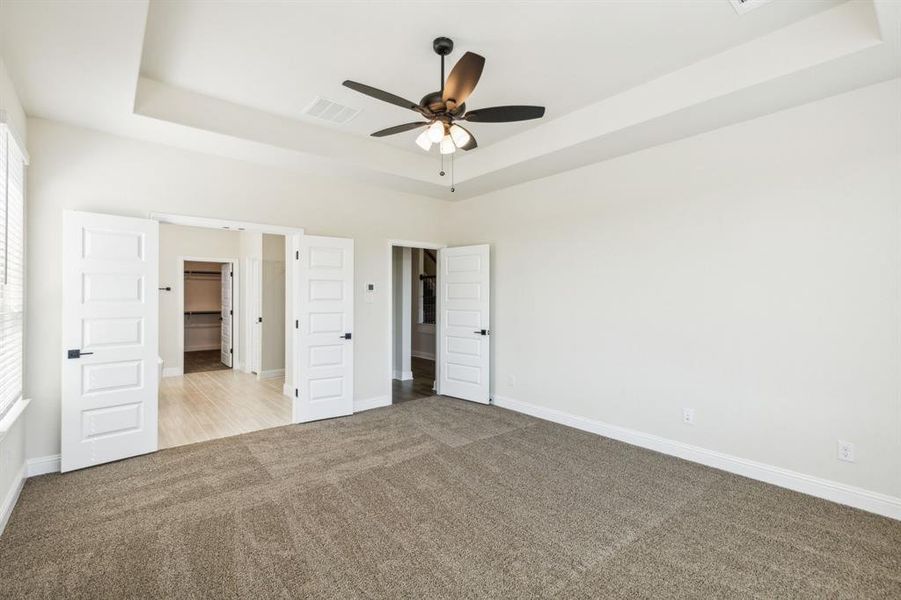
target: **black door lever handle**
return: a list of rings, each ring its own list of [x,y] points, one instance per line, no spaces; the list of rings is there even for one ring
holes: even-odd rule
[[[76,359],[86,355],[91,355],[95,353],[91,352],[84,352],[79,349],[69,349],[67,355],[68,359]]]

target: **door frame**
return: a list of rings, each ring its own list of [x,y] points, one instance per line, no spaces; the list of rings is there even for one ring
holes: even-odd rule
[[[394,327],[394,294],[393,290],[394,280],[393,247],[435,250],[439,252],[438,256],[439,260],[436,270],[436,295],[435,376],[436,394],[441,395],[439,370],[440,358],[440,350],[438,340],[438,330],[441,320],[441,298],[437,291],[440,287],[441,276],[440,261],[440,250],[447,248],[447,243],[388,239],[386,253],[388,270],[387,299],[386,311],[387,315],[387,367],[386,371],[388,379],[387,394],[389,401],[393,402],[393,364],[394,354],[393,349]],[[368,293],[364,289],[364,294]]]
[[[179,256],[176,258],[177,272],[183,275],[185,262],[206,262],[230,264],[232,275],[232,312],[231,316],[232,324],[232,350],[240,349],[241,336],[234,326],[235,318],[241,307],[238,290],[240,289],[240,277],[239,266],[240,262],[239,258]],[[177,283],[176,304],[178,314],[184,316],[185,285],[182,277],[181,283]],[[185,333],[183,320],[176,337],[176,349],[184,358],[184,339]],[[233,351],[232,360],[232,369],[241,370],[244,357]],[[169,373],[169,375],[183,375],[184,362],[180,373]],[[166,376],[166,369],[164,364],[164,376]]]
[[[301,240],[304,234],[304,228],[194,216],[169,213],[151,212],[147,217],[160,223],[236,231],[244,231],[285,236],[286,282],[285,309],[286,323],[297,321],[299,315],[295,301],[295,288],[299,273],[299,266],[295,258],[299,253]],[[299,331],[295,328],[290,338],[286,334],[286,355],[290,344],[292,362],[300,350]],[[292,364],[290,382],[286,376],[282,394],[291,398],[297,382],[297,374]],[[292,413],[292,422],[297,422],[298,415]],[[289,362],[286,356],[286,370]],[[293,265],[293,269],[288,268],[289,264]]]

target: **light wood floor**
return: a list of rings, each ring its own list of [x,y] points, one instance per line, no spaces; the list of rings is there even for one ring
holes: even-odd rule
[[[159,448],[166,448],[234,435],[289,424],[291,416],[291,400],[282,393],[284,377],[259,381],[254,375],[230,370],[194,373],[163,379],[160,386],[159,417]]]

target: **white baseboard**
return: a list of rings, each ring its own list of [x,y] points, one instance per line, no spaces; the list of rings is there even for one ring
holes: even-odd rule
[[[0,504],[0,534],[1,536],[10,518],[25,482],[26,476],[26,465],[23,463],[14,479],[14,482],[10,489],[2,500],[2,504]]]
[[[61,468],[61,458],[59,454],[34,458],[26,460],[26,477],[32,477],[52,473],[60,472]]]
[[[435,354],[421,351],[415,351],[415,350],[411,352],[411,356],[415,357],[435,361]]]
[[[162,377],[165,378],[179,376],[183,375],[183,367],[165,367],[162,373]]]
[[[355,413],[368,410],[391,405],[392,403],[391,397],[386,395],[387,396],[382,396],[359,400],[354,400],[353,409]]]
[[[393,373],[393,379],[402,381],[413,380],[413,376],[412,371],[403,371],[395,370]]]
[[[501,396],[495,396],[491,402],[497,406],[582,430],[743,476],[895,519],[901,521],[901,498],[896,497],[738,457],[650,434],[605,423],[595,420]]]
[[[285,369],[281,369],[266,370],[259,372],[259,379],[271,379],[285,376]]]

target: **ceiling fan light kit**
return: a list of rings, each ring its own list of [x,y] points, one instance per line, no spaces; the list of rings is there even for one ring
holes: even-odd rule
[[[416,144],[424,150],[429,151],[433,143],[429,136],[428,131],[423,131],[415,140]]]
[[[440,121],[436,121],[431,124],[427,130],[430,141],[434,143],[438,143],[442,140],[445,135],[445,128],[444,124]]]
[[[464,128],[454,124],[449,127],[449,134],[455,145],[461,148],[465,148],[473,138]]]
[[[450,155],[452,161],[454,152],[458,149],[468,151],[477,147],[477,142],[472,133],[454,121],[462,121],[492,123],[514,122],[541,118],[546,110],[540,106],[502,106],[466,111],[466,102],[481,77],[485,62],[484,57],[467,51],[452,69],[446,80],[444,74],[445,69],[444,58],[453,51],[453,41],[446,37],[438,37],[433,42],[433,51],[441,57],[441,90],[424,95],[418,104],[370,86],[349,80],[343,82],[344,86],[372,97],[418,113],[426,120],[395,126],[372,133],[372,137],[383,137],[425,127],[414,142],[425,151],[430,151],[433,144],[438,144],[440,155]],[[451,192],[455,188],[451,181]]]

